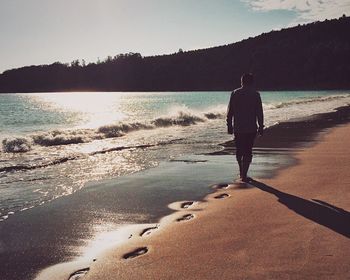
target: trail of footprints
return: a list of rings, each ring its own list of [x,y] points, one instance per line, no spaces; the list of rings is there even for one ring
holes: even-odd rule
[[[145,247],[141,247],[134,249],[134,250],[123,255],[122,258],[126,260],[135,258],[141,256],[145,254],[149,251],[148,247],[144,246]],[[76,280],[80,279],[86,275],[90,269],[89,267],[78,270],[71,274],[68,280]],[[140,237],[144,237],[149,235],[153,232],[159,229],[160,225],[155,226],[146,228],[139,233]],[[190,220],[196,217],[190,213],[182,216],[176,219],[176,222],[181,222]],[[191,201],[186,201],[180,204],[181,209],[187,209],[194,205],[197,202]],[[214,188],[220,190],[228,188],[230,186],[227,184],[219,184],[214,186]],[[229,197],[230,194],[224,193],[214,196],[215,199],[223,199]],[[128,239],[130,239],[134,236],[131,234]],[[96,262],[96,259],[92,260]]]
[[[124,260],[125,259],[129,259],[137,257],[145,254],[149,251],[147,247],[140,247],[128,253],[123,255]],[[157,226],[145,228],[140,234],[141,237],[147,236],[151,234],[154,231],[158,229],[160,225],[155,225]],[[194,218],[196,216],[192,215],[194,214],[188,213],[176,219],[176,222],[181,222],[190,220]],[[186,201],[181,203],[180,207],[183,209],[187,209],[194,205],[196,203],[193,201]],[[224,193],[217,195],[213,198],[218,199],[223,199],[229,197],[229,194],[225,193]],[[219,189],[225,189],[229,187],[229,185],[227,184],[219,184],[214,186],[214,188]]]

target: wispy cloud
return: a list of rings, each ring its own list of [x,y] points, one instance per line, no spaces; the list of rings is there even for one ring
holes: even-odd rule
[[[345,0],[341,1],[335,0],[241,0],[249,5],[253,10],[260,11],[286,10],[295,12],[297,16],[296,20],[292,24],[300,23],[304,23],[314,21],[328,19],[337,18],[343,15],[343,14],[350,15],[350,0]]]

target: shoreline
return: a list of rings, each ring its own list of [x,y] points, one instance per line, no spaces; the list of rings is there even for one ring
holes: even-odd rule
[[[183,209],[161,219],[160,224],[163,229],[146,236],[140,236],[117,248],[111,248],[87,269],[84,279],[88,280],[101,279],[134,279],[142,277],[144,279],[170,279],[176,273],[179,279],[211,279],[219,276],[220,279],[280,279],[284,277],[291,279],[344,279],[350,272],[347,261],[350,256],[349,244],[350,230],[350,213],[345,210],[350,208],[346,193],[346,183],[335,193],[321,185],[326,179],[328,183],[334,181],[317,168],[322,167],[330,173],[335,172],[345,176],[350,165],[349,154],[345,152],[341,155],[344,165],[337,170],[329,169],[337,161],[330,152],[322,152],[327,147],[333,149],[338,156],[345,144],[340,139],[349,134],[350,124],[333,128],[320,138],[316,145],[295,154],[299,163],[284,170],[280,170],[274,178],[254,181],[250,187],[240,183],[233,183],[208,196],[201,202],[197,203],[188,209]],[[321,177],[304,189],[299,184],[305,181],[294,174],[309,176],[303,168],[314,171]],[[257,196],[267,204],[250,207]],[[326,197],[338,200],[336,206],[331,204]],[[263,215],[255,210],[255,207],[263,209]],[[281,185],[280,190],[272,186]],[[291,185],[300,187],[290,189]],[[265,214],[270,214],[267,220]],[[333,163],[326,162],[332,159]],[[340,178],[335,183],[340,183]]]
[[[29,270],[17,271],[10,271],[18,266],[16,259],[11,256],[3,255],[1,259],[5,266],[2,268],[7,272],[16,273],[11,276],[4,275],[5,279],[23,279],[23,272],[28,278],[35,276],[40,268],[43,272],[42,268],[57,264],[57,258],[63,261],[68,261],[72,258],[66,255],[62,255],[63,248],[57,247],[62,240],[61,236],[74,238],[73,242],[67,243],[74,245],[81,243],[82,241],[80,236],[76,234],[73,236],[71,232],[77,231],[73,228],[76,226],[83,227],[78,230],[84,233],[87,239],[93,237],[89,231],[87,224],[99,224],[108,223],[119,218],[112,217],[120,212],[115,207],[106,205],[111,205],[110,199],[105,200],[107,197],[113,197],[121,195],[127,201],[129,196],[135,199],[135,193],[128,191],[121,192],[111,193],[111,189],[106,182],[101,182],[101,186],[95,185],[90,186],[75,195],[64,197],[47,205],[45,205],[23,212],[19,215],[16,215],[4,224],[0,224],[3,230],[3,240],[8,240],[6,231],[11,232],[15,231],[19,232],[23,231],[23,234],[18,238],[19,241],[14,240],[9,242],[23,242],[20,240],[26,240],[22,235],[36,235],[44,233],[44,236],[38,240],[39,244],[34,243],[35,246],[39,246],[40,251],[33,251],[37,248],[26,248],[23,243],[18,254],[24,254],[23,259],[26,255],[33,256],[33,260],[40,261],[41,267],[33,267],[33,263],[26,263],[24,258],[20,263],[25,263],[30,269],[30,274],[28,274]],[[148,219],[147,217],[136,220],[136,227],[140,224],[140,231],[145,227],[152,227],[159,222],[157,217],[164,217],[175,210],[167,208],[166,205],[177,200],[196,199],[202,201],[205,195],[212,192],[209,186],[218,182],[229,182],[225,179],[225,176],[232,174],[232,167],[235,163],[232,158],[229,158],[229,169],[223,171],[222,156],[220,161],[215,162],[215,156],[202,155],[210,161],[201,163],[199,157],[199,163],[191,164],[198,172],[202,169],[210,170],[212,168],[217,168],[212,172],[219,173],[215,175],[218,180],[206,185],[206,181],[199,175],[200,178],[190,178],[194,176],[184,173],[188,168],[188,164],[184,161],[177,162],[177,160],[169,162],[161,166],[146,172],[120,178],[116,181],[110,180],[110,185],[114,187],[117,183],[118,188],[124,185],[131,187],[130,184],[134,184],[136,179],[136,184],[132,189],[140,191],[140,188],[145,186],[145,178],[151,179],[152,184],[146,186],[149,189],[156,179],[149,178],[155,175],[164,177],[163,170],[170,170],[176,167],[172,172],[180,179],[185,177],[192,180],[188,183],[188,187],[197,187],[192,191],[181,194],[174,195],[174,190],[171,197],[162,197],[161,202],[156,208],[155,203],[159,203],[159,199],[155,201],[152,200],[144,205],[146,207],[151,207],[156,214]],[[255,161],[257,164],[256,168],[263,165],[263,172],[255,172],[253,177],[258,177],[265,176],[270,173],[274,176],[274,170],[282,168],[273,160],[279,159],[283,162],[282,169],[296,162],[288,160],[294,151],[299,150],[294,148],[280,151],[270,157],[270,162],[259,162],[257,157]],[[261,140],[267,142],[266,147],[270,146],[273,148],[279,145],[270,140],[275,135],[280,135],[276,133],[285,128],[281,127],[283,123],[267,131]],[[84,207],[91,199],[96,200],[95,207],[103,202],[103,211],[107,211],[108,215],[97,213],[90,213]],[[346,119],[342,120],[336,112],[329,113],[335,118],[330,122],[323,122],[323,117],[320,118],[320,123],[326,123],[330,127],[340,123],[347,122],[350,106],[345,111]],[[64,273],[69,275],[78,269],[90,266],[96,256],[94,256],[87,262],[79,264],[75,263],[73,268],[71,265]],[[302,143],[306,136],[304,132],[298,134],[300,139],[293,143],[297,146]],[[295,130],[300,132],[300,126],[310,126],[307,122],[296,122]],[[307,143],[313,143],[313,137],[325,128],[316,127],[317,133],[310,137]],[[63,219],[64,223],[57,228],[53,223]],[[272,149],[267,148],[262,152],[267,154],[271,153]],[[145,225],[145,221],[151,221],[151,225]],[[97,191],[102,193],[101,197],[97,197]],[[130,242],[127,235],[124,235],[124,239]],[[295,133],[289,130],[287,136]],[[52,248],[48,253],[45,247]],[[203,184],[199,187],[194,185],[198,183]],[[269,165],[271,169],[266,169],[265,165]],[[18,273],[22,273],[22,276],[15,276]],[[175,202],[172,206],[178,207]],[[47,232],[40,231],[44,228]],[[91,210],[97,210],[95,208],[91,207]],[[167,187],[174,188],[176,185]],[[102,190],[97,188],[103,186]],[[175,177],[175,181],[180,182]],[[56,251],[55,247],[51,246],[56,246],[58,250]],[[40,260],[40,256],[45,259]],[[43,266],[42,262],[47,264]],[[183,191],[180,187],[179,191]],[[80,266],[77,269],[76,265]]]
[[[157,223],[136,225],[127,229],[129,235],[133,236],[133,238],[126,239],[124,243],[120,244],[113,249],[109,248],[101,255],[103,259],[102,262],[109,264],[111,262],[102,256],[109,255],[107,258],[122,259],[132,259],[142,255],[153,252],[153,246],[140,246],[140,242],[147,241],[149,235],[155,238],[162,235],[165,230],[167,232],[172,231],[177,232],[177,228],[190,221],[196,220],[197,214],[202,215],[202,210],[206,208],[208,204],[214,201],[220,201],[233,196],[229,192],[245,189],[245,184],[236,184],[238,183],[224,184],[213,185],[214,192],[210,193],[204,198],[198,201],[178,201],[168,205],[169,208],[177,211],[161,218]],[[336,112],[328,113],[321,116],[314,116],[302,122],[298,120],[280,124],[280,126],[294,126],[294,128],[300,130],[300,124],[309,127],[311,122],[315,122],[313,126],[314,131],[310,134],[308,140],[303,137],[304,143],[299,143],[296,148],[294,142],[294,148],[289,151],[292,161],[285,165],[273,171],[273,175],[263,180],[273,180],[281,174],[289,169],[299,165],[300,161],[297,156],[305,150],[311,149],[323,142],[324,138],[335,129],[344,123],[348,123],[348,117],[349,107],[342,107]],[[57,277],[64,269],[65,265],[59,264],[48,268],[39,273],[36,280],[47,279],[48,275],[50,279],[63,279],[78,275],[83,276],[86,274],[86,279],[99,279],[97,275],[101,269],[100,264],[99,257],[96,263],[96,259],[90,264],[80,265],[79,270],[75,265],[75,273],[71,267],[63,272],[64,277]],[[331,115],[336,115],[336,118],[339,123],[335,126],[329,123],[323,123],[321,118],[327,118]],[[103,279],[112,279],[112,275],[106,276],[103,277],[111,277]],[[259,188],[259,181],[254,189]],[[127,279],[126,275],[121,279]],[[172,237],[168,235],[167,239]],[[124,254],[120,253],[124,250]],[[97,270],[93,269],[97,266]],[[104,265],[102,265],[104,271]]]

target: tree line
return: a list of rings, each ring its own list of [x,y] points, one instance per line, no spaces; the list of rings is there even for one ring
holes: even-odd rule
[[[257,87],[262,90],[350,89],[350,18],[344,16],[338,19],[323,21],[265,33],[253,38],[249,38],[236,43],[211,48],[189,51],[180,50],[175,54],[143,57],[138,53],[130,53],[107,57],[105,60],[87,64],[83,61],[76,60],[69,64],[56,62],[49,65],[29,66],[4,71],[0,76],[0,92],[40,92],[63,91],[160,91],[229,90],[239,86],[241,73],[250,72],[256,76]]]

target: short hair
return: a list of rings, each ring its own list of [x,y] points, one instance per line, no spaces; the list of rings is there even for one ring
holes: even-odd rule
[[[242,75],[241,80],[242,85],[252,85],[254,82],[254,78],[253,74],[249,73],[246,73]]]

